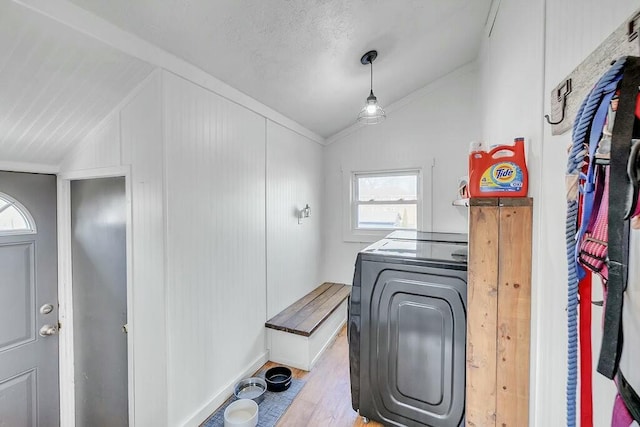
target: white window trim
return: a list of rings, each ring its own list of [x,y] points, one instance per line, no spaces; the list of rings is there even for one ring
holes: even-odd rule
[[[13,206],[15,208],[22,214],[25,219],[27,223],[27,229],[0,230],[0,236],[14,235],[37,234],[37,229],[35,221],[33,217],[30,213],[28,209],[18,201],[12,197],[5,193],[0,192],[0,199],[10,202],[8,206],[2,208],[2,210],[7,209]]]
[[[423,172],[421,167],[415,167],[411,168],[402,168],[386,170],[366,170],[346,172],[343,173],[343,187],[345,196],[343,202],[343,241],[348,242],[373,243],[399,228],[362,229],[356,227],[357,209],[358,204],[356,200],[357,195],[356,182],[357,175],[377,176],[385,176],[394,175],[413,174],[417,175],[417,229],[421,231],[423,224],[423,212],[422,214],[424,196],[423,191]],[[414,201],[398,201],[393,204],[414,204]],[[366,202],[369,204],[389,204],[389,202]]]

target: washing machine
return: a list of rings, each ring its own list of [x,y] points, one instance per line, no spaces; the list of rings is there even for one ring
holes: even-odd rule
[[[349,302],[348,331],[352,406],[362,417],[378,421],[385,425],[404,426],[456,427],[464,424],[467,270],[467,239],[465,234],[408,232],[400,231],[392,234],[361,251],[357,257],[353,285]]]

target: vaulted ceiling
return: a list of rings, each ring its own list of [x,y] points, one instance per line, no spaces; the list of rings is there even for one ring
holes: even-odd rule
[[[381,103],[387,105],[475,58],[491,0],[212,0],[70,0],[76,4],[182,58],[326,138],[353,123],[369,92],[369,68],[360,64],[360,56],[370,49],[377,49],[380,55],[374,64],[374,89]]]
[[[374,90],[383,107],[388,105],[476,58],[492,0],[108,0],[56,0],[51,4],[37,0],[0,0],[0,161],[58,164],[66,152],[102,120],[153,70],[154,66],[138,58],[134,50],[126,54],[109,41],[93,37],[90,31],[78,31],[65,24],[63,19],[54,20],[38,8],[88,11],[94,19],[103,19],[130,34],[180,58],[284,115],[322,137],[328,137],[353,124],[369,92],[369,68],[360,64],[360,58],[367,50],[378,49],[379,55],[374,64]]]
[[[8,0],[0,0],[0,161],[6,161],[48,164],[58,164],[68,149],[84,137],[138,84],[152,71],[153,67],[59,23]]]

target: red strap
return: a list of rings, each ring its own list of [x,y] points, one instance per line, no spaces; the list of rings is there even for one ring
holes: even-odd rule
[[[592,354],[591,331],[591,322],[592,274],[588,271],[585,276],[579,283],[579,293],[580,297],[579,312],[579,318],[580,322],[579,331],[580,353],[580,406],[581,412],[580,427],[593,427],[592,379]]]
[[[579,342],[580,364],[580,427],[593,427],[592,381],[592,354],[591,331],[591,320],[592,276],[591,272],[587,270],[584,277],[579,283]],[[579,200],[578,227],[582,216],[583,198],[581,194]]]

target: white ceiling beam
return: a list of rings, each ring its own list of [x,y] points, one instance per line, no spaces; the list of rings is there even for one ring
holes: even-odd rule
[[[116,26],[105,20],[65,0],[13,0],[14,2],[57,21],[123,52],[183,77],[233,102],[237,103],[266,118],[278,123],[303,136],[321,144],[325,144],[325,139],[314,132],[238,90],[219,80],[201,69],[145,40]]]
[[[32,173],[53,174],[57,174],[59,171],[59,166],[57,165],[34,163],[20,162],[4,161],[0,161],[0,171],[21,172]]]

